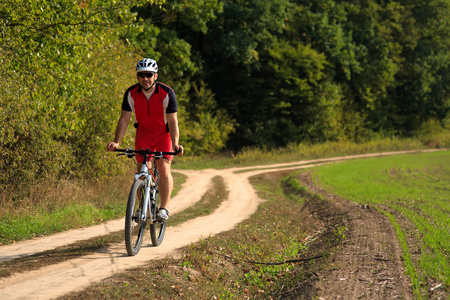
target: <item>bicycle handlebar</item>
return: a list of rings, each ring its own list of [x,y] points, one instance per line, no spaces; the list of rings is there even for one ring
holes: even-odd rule
[[[121,149],[115,149],[112,151],[117,152],[124,152],[121,154],[117,154],[120,155],[135,156],[136,154],[143,155],[156,155],[161,157],[165,155],[176,155],[182,151],[175,152],[171,152],[155,151],[150,151],[149,149],[143,150]]]

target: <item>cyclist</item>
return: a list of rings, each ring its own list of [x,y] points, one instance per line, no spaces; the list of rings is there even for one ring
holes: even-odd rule
[[[165,84],[157,82],[158,74],[158,66],[156,60],[145,58],[137,62],[136,69],[138,83],[128,88],[125,93],[123,98],[121,115],[116,128],[114,142],[107,143],[107,150],[112,151],[118,148],[121,141],[126,132],[132,114],[134,111],[136,133],[135,142],[135,149],[150,149],[150,151],[159,151],[170,152],[174,150],[178,152],[178,156],[182,156],[184,152],[182,145],[179,145],[179,131],[177,115],[178,110],[176,96],[173,90]],[[166,156],[165,159],[158,159],[156,163],[160,177],[159,188],[161,203],[157,216],[158,221],[166,221],[169,217],[168,207],[173,186],[173,178],[171,172],[171,166],[172,156]],[[137,157],[138,161],[138,173],[142,165],[143,161],[143,157]]]

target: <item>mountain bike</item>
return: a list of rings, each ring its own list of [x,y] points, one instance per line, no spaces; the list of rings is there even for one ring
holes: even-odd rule
[[[158,196],[159,177],[155,161],[164,157],[166,155],[177,155],[177,152],[158,152],[146,150],[115,149],[114,152],[123,152],[116,156],[125,155],[130,158],[141,156],[144,162],[153,157],[150,161],[151,165],[149,169],[147,163],[143,163],[140,171],[134,175],[134,181],[129,194],[127,205],[125,223],[125,240],[127,253],[131,256],[138,254],[143,241],[146,225],[150,223],[150,235],[153,246],[159,246],[162,242],[164,238],[166,227],[166,221],[162,222],[157,221],[156,217],[160,203]]]

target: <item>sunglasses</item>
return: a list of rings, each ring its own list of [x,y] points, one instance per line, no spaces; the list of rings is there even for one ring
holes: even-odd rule
[[[149,78],[153,77],[154,73],[137,73],[137,75],[141,78]]]

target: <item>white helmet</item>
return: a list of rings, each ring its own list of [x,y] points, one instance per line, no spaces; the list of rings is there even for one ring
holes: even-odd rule
[[[158,72],[158,66],[155,60],[149,58],[145,58],[143,59],[138,61],[136,67],[136,72],[146,71],[150,72],[154,72],[154,73]]]

